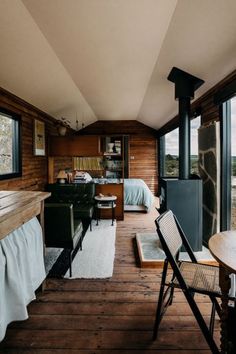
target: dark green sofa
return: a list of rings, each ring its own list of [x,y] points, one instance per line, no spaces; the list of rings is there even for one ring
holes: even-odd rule
[[[69,203],[73,204],[73,211],[75,219],[81,219],[83,223],[84,228],[88,222],[90,226],[90,230],[92,230],[92,220],[94,212],[94,205],[95,187],[95,183],[86,183],[64,184],[60,184],[56,183],[54,184],[49,184],[46,186],[46,190],[51,193],[51,197],[47,199],[47,203]]]

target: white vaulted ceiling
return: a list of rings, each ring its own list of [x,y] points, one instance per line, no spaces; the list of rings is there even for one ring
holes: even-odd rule
[[[166,78],[174,65],[206,81],[196,94],[196,98],[236,68],[236,0],[230,0],[55,0],[0,0],[0,86],[56,117],[66,116],[74,124],[77,117],[85,126],[97,120],[114,120],[137,119],[145,124],[157,129],[167,122],[177,111],[177,105],[174,99],[174,87]]]

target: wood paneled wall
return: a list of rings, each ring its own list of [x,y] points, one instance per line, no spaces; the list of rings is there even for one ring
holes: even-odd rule
[[[12,94],[3,89],[0,89],[0,107],[8,110],[21,116],[22,126],[22,177],[12,179],[2,180],[0,182],[0,190],[44,190],[44,187],[47,182],[47,155],[42,157],[33,155],[33,135],[34,119],[42,120],[45,124],[46,142],[46,150],[47,148],[47,139],[49,134],[56,134],[55,119],[36,108]]]
[[[152,136],[144,135],[130,135],[130,159],[129,163],[130,169],[130,178],[142,178],[147,184],[153,193],[157,194],[157,143],[156,139]]]
[[[73,158],[71,157],[60,157],[58,156],[53,158],[54,162],[53,170],[54,182],[56,181],[58,173],[61,170],[65,170],[67,169],[72,170],[73,168]]]
[[[157,138],[156,140],[157,131],[148,127],[141,123],[133,120],[125,121],[98,121],[88,126],[81,131],[80,134],[107,135],[129,135],[129,154],[130,158],[129,163],[129,174],[130,178],[142,178],[153,192],[153,193],[157,194]]]
[[[228,76],[216,85],[204,95],[197,100],[193,105],[193,108],[198,107],[200,107],[201,112],[202,122],[204,124],[206,124],[211,121],[216,121],[220,119],[220,116],[219,105],[215,104],[214,101],[214,95],[226,86],[230,84],[231,82],[236,80],[236,70],[233,72]]]
[[[43,190],[47,180],[48,172],[47,174],[48,165],[47,156],[43,157],[33,156],[33,127],[34,119],[38,119],[45,122],[46,138],[46,144],[49,135],[57,135],[54,118],[46,114],[28,103],[5,90],[0,88],[0,107],[4,108],[20,115],[22,120],[22,177],[0,181],[0,189],[13,190]],[[79,134],[114,135],[129,135],[130,145],[130,178],[143,178],[153,192],[157,193],[157,150],[156,131],[136,121],[125,121],[98,121],[81,130]],[[202,119],[204,125],[210,121],[219,119],[219,107],[213,101],[214,94],[222,88],[236,79],[236,71],[234,71],[191,105],[193,111],[200,107]],[[55,158],[55,175],[60,168],[67,167],[72,168],[72,158]],[[174,124],[178,121],[178,117],[174,117],[163,129]]]

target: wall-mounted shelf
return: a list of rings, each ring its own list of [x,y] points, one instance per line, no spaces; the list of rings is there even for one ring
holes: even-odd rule
[[[128,160],[127,155],[128,157],[128,137],[113,135],[115,136],[106,136],[101,138],[101,147],[102,153],[104,157],[104,164],[105,176],[108,178],[128,178],[128,170],[127,166]]]
[[[123,156],[119,153],[115,153],[105,152],[102,154],[105,156],[114,156],[121,157]]]

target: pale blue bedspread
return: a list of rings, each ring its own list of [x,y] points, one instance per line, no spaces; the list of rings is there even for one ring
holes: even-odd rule
[[[125,197],[124,204],[127,205],[142,205],[146,207],[148,212],[150,209],[153,203],[154,199],[154,197],[152,193],[146,184],[142,179],[124,179],[124,199]]]

